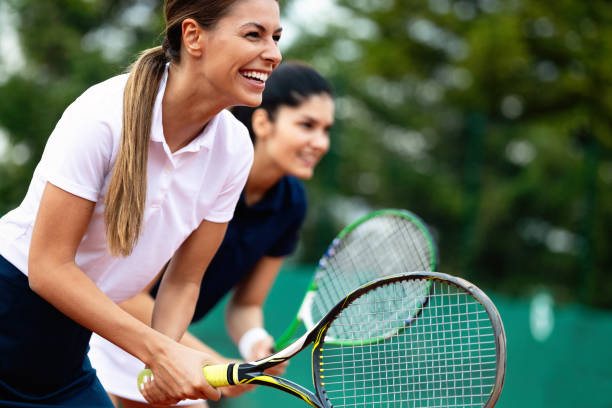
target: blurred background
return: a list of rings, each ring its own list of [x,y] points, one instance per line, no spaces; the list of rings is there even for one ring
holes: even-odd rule
[[[440,271],[465,277],[488,292],[499,307],[508,337],[508,374],[499,407],[612,407],[612,353],[609,346],[612,333],[612,92],[612,3],[606,0],[560,0],[553,2],[528,0],[281,0],[284,30],[281,48],[285,59],[307,60],[335,85],[337,112],[330,151],[307,186],[310,208],[297,253],[287,263],[266,305],[266,319],[278,336],[292,317],[318,259],[340,229],[374,208],[404,208],[418,214],[433,231],[440,251]],[[163,24],[160,0],[0,0],[0,215],[16,206],[22,199],[45,142],[64,109],[89,86],[124,71],[137,51],[160,44]],[[216,404],[224,407],[302,406],[301,402],[278,392],[259,389],[243,397]],[[194,329],[226,353],[237,355],[224,336],[221,307]],[[310,383],[308,358],[292,363],[286,376]]]

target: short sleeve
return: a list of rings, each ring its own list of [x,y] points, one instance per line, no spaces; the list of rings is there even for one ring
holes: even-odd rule
[[[211,210],[205,219],[212,222],[227,222],[231,220],[233,216],[237,202],[246,183],[252,164],[254,156],[254,149],[249,137],[246,128],[240,127],[240,134],[241,146],[234,155],[229,157],[227,163],[234,163],[231,170],[228,174],[224,187],[217,197]]]
[[[303,201],[293,207],[296,217],[294,222],[290,224],[286,230],[272,246],[270,247],[266,253],[267,256],[276,257],[286,256],[290,254],[294,251],[298,241],[299,233],[306,215],[306,205],[305,201]]]
[[[42,160],[42,175],[52,184],[70,193],[91,201],[97,202],[107,174],[110,170],[113,150],[113,135],[109,125],[89,111],[82,100],[77,99],[65,112],[57,124],[48,141]]]

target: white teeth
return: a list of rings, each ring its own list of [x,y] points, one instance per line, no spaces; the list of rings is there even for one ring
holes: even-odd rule
[[[318,159],[318,156],[309,154],[301,153],[303,154],[299,154],[299,157],[303,160],[308,161],[306,162],[316,163]]]
[[[263,82],[265,82],[268,78],[268,74],[262,72],[252,71],[244,71],[246,72],[242,72],[242,75],[248,78],[252,78],[257,79]]]

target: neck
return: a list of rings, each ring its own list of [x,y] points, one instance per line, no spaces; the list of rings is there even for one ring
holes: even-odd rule
[[[285,174],[277,167],[272,163],[266,161],[261,152],[258,153],[258,149],[256,147],[254,159],[245,188],[245,200],[247,205],[251,205],[255,204],[261,200],[268,190],[272,188]]]
[[[170,64],[167,82],[162,104],[162,119],[165,140],[173,153],[188,144],[199,135],[208,122],[226,106],[218,102],[218,98],[212,97],[213,93],[194,87],[191,78],[180,65]]]

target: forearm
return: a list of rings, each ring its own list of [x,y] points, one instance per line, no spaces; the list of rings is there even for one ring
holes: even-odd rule
[[[147,325],[151,327],[152,316],[155,303],[155,300],[148,292],[144,291],[135,296],[118,304],[119,306],[128,313]]]
[[[141,321],[148,325],[151,325],[152,316],[155,303],[155,300],[148,292],[144,291],[128,300],[120,303],[120,307]],[[193,349],[205,352],[219,359],[223,359],[223,357],[188,331],[185,332],[179,343]]]
[[[264,319],[262,307],[259,305],[244,305],[232,302],[226,307],[226,316],[225,314],[227,330],[234,343],[238,344],[243,335],[250,329],[264,326]]]
[[[164,279],[161,285],[156,298],[151,321],[153,328],[161,332],[178,341],[183,337],[190,323],[193,316],[200,288],[199,282],[176,282],[170,279]]]
[[[273,340],[264,329],[263,303],[281,267],[283,258],[266,256],[259,260],[249,275],[241,283],[234,293],[226,310],[226,326],[230,336],[239,348],[241,356],[246,359],[261,358],[268,354],[274,345]]]
[[[142,292],[130,299],[119,304],[120,307],[145,324],[150,325],[151,323],[153,311],[155,303],[155,300],[149,293],[147,288],[146,290]],[[217,359],[220,363],[228,360],[186,330],[180,341],[181,344],[190,348],[207,353],[213,358]]]
[[[148,364],[154,355],[163,350],[171,339],[153,330],[145,324],[139,321],[123,310],[109,298],[72,262],[54,266],[51,261],[30,264],[30,285],[34,291],[67,316],[83,326],[97,333],[141,360]]]
[[[204,220],[197,229],[193,231],[178,249],[169,263],[163,275],[158,292],[156,297],[152,320],[152,326],[177,340],[181,339],[192,319],[199,294],[203,274],[220,245],[228,223],[214,223]]]
[[[216,358],[220,360],[228,360],[222,356],[195,336],[188,331],[186,331],[181,340],[180,343],[186,346],[199,351],[205,352]]]

